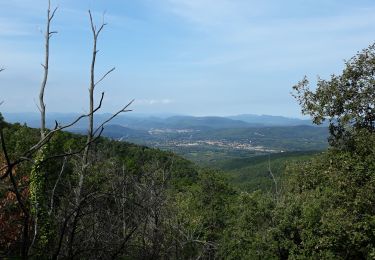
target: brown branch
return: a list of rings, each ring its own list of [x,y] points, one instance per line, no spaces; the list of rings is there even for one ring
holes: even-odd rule
[[[95,135],[98,130],[104,128],[105,124],[106,124],[112,120],[120,114],[123,113],[133,111],[131,110],[126,109],[134,102],[134,99],[132,100],[126,105],[121,109],[118,111],[113,115],[102,123],[102,124],[98,126],[96,130],[95,130],[93,134]]]
[[[19,164],[25,161],[31,161],[30,157],[44,145],[49,142],[49,141],[56,132],[61,131],[74,125],[84,118],[89,116],[97,111],[101,108],[104,96],[104,92],[103,91],[100,100],[99,105],[94,109],[92,113],[85,114],[78,117],[72,122],[66,125],[58,127],[55,121],[55,128],[46,134],[46,136],[37,143],[28,150],[21,156],[16,160],[12,163],[10,163],[11,167],[14,167]],[[45,159],[43,162],[51,159],[63,157],[80,153],[84,150],[87,144],[90,144],[97,140],[103,131],[101,128],[100,134],[95,138],[88,143],[79,150],[71,153],[63,153],[65,154],[51,156]],[[8,168],[8,164],[0,168],[0,173]],[[4,173],[4,176],[0,176],[0,180],[4,179],[9,175]],[[1,142],[4,142],[3,138],[1,138]]]
[[[88,144],[87,143],[78,150],[71,152],[60,154],[55,155],[47,157],[41,162],[39,163],[42,164],[52,159],[56,159],[64,157],[67,157],[79,154],[86,149],[86,147]],[[94,137],[91,141],[89,145],[90,145],[95,142],[99,139],[104,129],[105,128],[101,128],[101,130],[98,135]]]
[[[63,239],[65,235],[65,231],[67,227],[69,221],[71,217],[72,216],[73,216],[74,211],[67,216],[66,216],[62,225],[58,241],[58,245],[56,250],[54,254],[53,255],[52,259],[58,259],[62,245]]]
[[[102,92],[101,98],[99,103],[97,107],[91,112],[87,114],[84,114],[76,118],[75,120],[68,124],[63,126],[58,126],[58,124],[55,120],[55,128],[47,133],[48,134],[36,144],[32,147],[25,153],[24,152],[24,157],[34,152],[40,148],[47,142],[49,141],[49,140],[56,132],[61,131],[74,125],[80,121],[82,119],[86,117],[90,117],[92,115],[101,108],[103,99],[104,97],[104,92]]]
[[[4,155],[4,156],[6,160],[7,165],[11,165],[11,164],[8,153],[7,152],[6,143],[5,145],[5,140],[3,132],[3,130],[1,127],[0,132],[1,145]]]
[[[106,72],[94,85],[96,88],[96,84],[97,85],[102,81],[111,73],[115,70],[115,67],[113,67],[113,68]]]
[[[52,12],[50,16],[49,17],[49,21],[53,21],[51,20],[53,19],[58,8],[57,6]]]
[[[126,244],[133,235],[137,229],[138,229],[139,225],[136,225],[136,226],[132,228],[132,229],[123,240],[120,246],[112,256],[111,259],[117,259],[119,255],[120,253],[121,255],[121,253],[124,248]]]
[[[95,24],[94,25],[93,18],[91,12],[91,10],[88,10],[89,14],[91,29],[94,35],[94,37],[96,40],[103,29],[107,24],[104,22],[104,18],[103,17],[103,21],[101,25],[97,31],[97,28]]]
[[[13,167],[23,162],[31,159],[30,157],[43,146],[47,143],[49,142],[49,141],[56,132],[61,131],[74,125],[84,118],[88,117],[89,116],[97,111],[101,108],[103,99],[104,97],[104,92],[102,92],[102,95],[100,101],[98,105],[93,111],[92,113],[84,114],[76,118],[75,120],[68,124],[63,126],[58,126],[58,122],[55,122],[55,128],[47,133],[44,138],[38,141],[35,145],[30,148],[21,156],[11,164]],[[1,172],[8,168],[5,166],[1,168],[0,167],[0,172]],[[60,157],[64,157],[64,155],[62,156],[58,156]],[[1,180],[4,177],[0,177]]]
[[[93,36],[93,43],[92,58],[90,72],[90,77],[89,98],[90,102],[89,106],[89,110],[91,114],[89,118],[89,127],[88,138],[87,143],[89,143],[93,137],[94,129],[94,116],[92,112],[93,112],[94,106],[94,94],[95,86],[100,82],[110,73],[114,70],[115,69],[113,69],[109,71],[96,83],[95,82],[95,73],[96,57],[98,52],[97,47],[97,43],[98,37],[100,33],[106,24],[103,22],[100,27],[98,31],[95,24],[94,25],[93,17],[90,10],[88,12],[89,14],[90,24]]]
[[[28,229],[29,213],[23,201],[23,199],[18,187],[17,183],[13,175],[13,169],[15,165],[11,163],[7,150],[3,133],[3,129],[0,129],[0,133],[1,145],[6,162],[7,166],[6,167],[6,173],[0,178],[2,179],[7,178],[5,177],[9,176],[13,189],[11,190],[16,196],[17,201],[24,215],[23,237],[23,241],[22,254],[24,258],[27,256],[28,238]]]
[[[1,127],[0,131],[0,135],[1,145],[6,162],[6,164],[5,166],[1,168],[0,172],[4,171],[5,169],[5,174],[4,172],[3,176],[0,176],[0,180],[2,180],[9,176],[11,171],[12,171],[14,166],[11,164],[9,156],[7,150],[4,137],[3,130]]]
[[[67,161],[67,157],[64,157],[64,159],[60,172],[56,181],[52,190],[51,198],[50,203],[50,207],[49,214],[50,216],[53,210],[54,202],[55,191],[60,180],[63,173],[64,172]]]
[[[89,118],[88,128],[87,139],[86,143],[82,157],[82,167],[78,175],[79,175],[78,186],[77,184],[75,195],[75,204],[80,205],[82,199],[81,194],[83,187],[87,168],[90,163],[89,159],[89,155],[91,144],[95,139],[94,136],[94,113],[96,112],[94,108],[95,101],[94,100],[95,86],[104,79],[107,75],[113,71],[113,69],[109,71],[97,82],[95,82],[95,73],[96,57],[98,52],[97,47],[98,36],[106,24],[103,22],[98,31],[94,23],[92,15],[90,9],[89,12],[90,24],[93,36],[93,42],[92,57],[90,69],[89,99]],[[73,255],[73,243],[75,236],[75,231],[76,225],[80,211],[78,207],[78,211],[74,214],[73,221],[73,228],[70,235],[70,239],[68,247],[69,255],[71,258]],[[102,97],[100,103],[100,107],[101,105],[104,93],[102,93]],[[99,132],[102,133],[103,129]]]

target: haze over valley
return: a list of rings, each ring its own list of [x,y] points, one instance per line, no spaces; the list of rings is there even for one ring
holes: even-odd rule
[[[283,0],[136,0],[120,1],[74,0],[2,0],[0,7],[0,259],[54,259],[169,260],[334,259],[375,259],[375,0]]]
[[[316,126],[309,120],[290,118],[280,116],[258,115],[243,115],[224,117],[219,117],[167,116],[134,115],[130,112],[117,118],[104,128],[103,135],[115,140],[131,142],[138,144],[175,152],[202,165],[213,165],[218,161],[226,159],[251,157],[264,154],[303,151],[320,151],[327,147],[328,130],[326,126]],[[5,118],[10,122],[26,123],[29,127],[39,127],[38,114],[28,113],[4,113]],[[52,114],[47,114],[47,125],[52,128],[55,124],[55,120],[61,124],[65,124],[72,121],[78,114]],[[86,123],[84,120],[67,131],[85,134],[86,128]],[[100,125],[110,114],[98,114],[96,118],[96,125]]]

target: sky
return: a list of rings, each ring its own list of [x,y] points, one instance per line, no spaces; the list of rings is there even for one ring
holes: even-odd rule
[[[96,74],[98,78],[110,68],[117,67],[97,88],[97,99],[103,90],[105,95],[102,111],[112,113],[134,98],[133,113],[206,115],[265,114],[301,117],[299,106],[290,94],[293,86],[306,75],[311,79],[313,89],[317,77],[326,78],[335,73],[340,73],[344,66],[344,62],[375,41],[375,1],[369,0],[143,0],[51,0],[52,6],[59,6],[51,29],[59,32],[51,38],[50,65],[50,75],[45,95],[48,112],[87,112],[89,76],[92,42],[88,13],[90,8],[98,25],[104,20],[107,24],[99,39],[97,66]],[[0,0],[0,66],[6,69],[0,73],[0,101],[5,101],[0,107],[1,112],[38,112],[36,103],[43,74],[41,64],[44,58],[43,33],[45,27],[47,0]]]

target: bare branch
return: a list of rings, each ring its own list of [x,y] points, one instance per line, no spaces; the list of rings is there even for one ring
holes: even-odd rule
[[[97,128],[94,132],[93,134],[95,135],[98,130],[102,128],[104,128],[105,124],[106,124],[112,120],[120,114],[123,113],[133,111],[131,110],[126,109],[134,102],[134,99],[132,100],[126,105],[121,109],[114,114],[106,120],[100,125]]]
[[[22,196],[18,188],[17,182],[16,181],[13,175],[13,170],[15,166],[15,164],[10,162],[9,156],[6,147],[2,128],[0,128],[0,134],[1,144],[5,159],[6,159],[6,163],[7,165],[5,167],[6,171],[4,175],[0,177],[1,180],[4,179],[9,176],[13,189],[11,190],[16,196],[17,201],[19,206],[22,211],[24,220],[23,227],[23,234],[22,251],[22,255],[23,259],[27,259],[28,246],[29,218],[29,213],[27,208],[24,203]],[[0,170],[1,173],[3,171],[1,170]]]
[[[34,219],[34,232],[32,241],[29,247],[29,248],[33,248],[38,234],[38,214],[35,214]],[[36,212],[38,209],[38,207],[36,207]]]
[[[76,118],[75,120],[68,124],[63,126],[58,126],[57,122],[55,122],[55,128],[47,133],[43,139],[39,140],[36,144],[31,147],[21,156],[16,160],[12,163],[13,167],[25,161],[30,160],[30,157],[43,146],[47,143],[49,142],[49,141],[56,132],[61,131],[74,125],[84,118],[88,117],[92,114],[93,114],[101,108],[103,99],[104,97],[104,92],[102,92],[101,98],[98,106],[94,109],[92,113],[84,114]],[[7,166],[3,166],[5,167],[0,168],[0,172],[1,172],[7,169]],[[1,176],[0,179],[4,179]],[[58,156],[61,157],[65,157],[63,156]],[[91,141],[90,144],[92,143]]]
[[[53,188],[52,191],[50,205],[49,215],[51,215],[52,211],[53,211],[54,203],[55,190],[56,190],[58,184],[65,169],[66,164],[67,160],[67,158],[65,155],[64,159],[60,172]]]
[[[100,27],[96,34],[96,37],[98,37],[100,33],[107,24],[105,23],[103,23]]]
[[[59,7],[55,7],[55,8],[52,12],[49,17],[49,21],[53,21],[51,20],[53,19],[58,8]]]
[[[98,31],[94,23],[92,15],[90,9],[89,12],[90,24],[93,36],[93,42],[92,57],[90,69],[90,74],[89,97],[89,113],[88,120],[89,118],[88,128],[87,139],[86,143],[82,157],[82,164],[81,169],[79,173],[78,184],[75,190],[75,200],[77,205],[80,205],[81,199],[82,201],[81,194],[84,183],[87,168],[90,164],[89,155],[91,144],[95,139],[94,134],[94,113],[97,111],[94,109],[95,103],[94,98],[95,86],[105,78],[113,69],[108,72],[97,82],[95,82],[95,70],[97,50],[97,44],[98,36],[105,25],[103,22]],[[69,252],[69,256],[73,257],[73,249],[72,247],[75,235],[75,227],[80,213],[78,209],[73,218],[73,228],[70,235]],[[102,93],[102,97],[100,101],[100,107],[103,99],[104,93]],[[103,129],[99,132],[102,133]]]
[[[115,70],[115,67],[113,67],[113,68],[106,72],[94,85],[95,87],[97,85],[102,81],[111,73]]]
[[[23,202],[22,196],[19,191],[17,183],[14,178],[13,173],[13,169],[15,165],[11,163],[7,150],[4,137],[3,130],[4,129],[0,129],[0,133],[1,145],[6,162],[6,173],[2,176],[0,178],[1,180],[4,179],[9,176],[13,187],[12,192],[15,193],[18,202],[25,216],[28,216],[28,212]]]
[[[51,13],[51,1],[49,0],[48,2],[47,19],[47,23],[45,35],[45,60],[43,65],[42,63],[42,65],[44,69],[44,74],[40,89],[39,98],[39,107],[41,118],[41,124],[40,128],[41,138],[42,140],[45,136],[46,126],[46,106],[44,100],[45,89],[47,84],[49,69],[49,59],[50,45],[50,41],[51,35],[52,35],[58,32],[54,31],[50,31],[51,22],[57,10],[57,6]]]
[[[11,164],[9,156],[7,150],[4,137],[3,130],[4,129],[0,129],[0,135],[1,145],[6,162],[6,166],[2,168],[2,170],[0,171],[6,170],[5,174],[4,175],[0,177],[1,180],[6,178],[10,173],[12,170],[12,164]]]
[[[13,188],[12,192],[16,195],[17,201],[18,202],[20,207],[25,215],[28,216],[28,211],[23,201],[21,193],[19,192],[17,183],[13,175],[13,172],[11,171],[9,171],[9,175]]]
[[[100,33],[107,24],[104,21],[104,14],[103,16],[103,20],[98,30],[93,20],[92,14],[90,9],[89,12],[88,10],[89,14],[91,29],[94,35],[94,38],[97,38],[98,37]]]
[[[42,111],[39,105],[34,98],[33,100],[40,113],[42,113]]]
[[[117,256],[121,253],[129,239],[132,237],[135,232],[139,227],[139,225],[136,225],[136,226],[132,228],[132,229],[126,236],[123,240],[120,246],[117,250],[112,256],[111,259],[115,259],[119,257]]]
[[[94,33],[96,30],[96,26],[94,25],[93,18],[91,12],[91,10],[88,10],[89,14],[91,28]]]
[[[40,148],[47,142],[49,141],[49,140],[56,132],[61,131],[74,125],[84,118],[89,117],[92,115],[101,108],[103,99],[104,97],[104,92],[102,92],[101,98],[98,106],[91,112],[87,114],[84,114],[76,118],[75,120],[68,124],[63,126],[58,126],[58,124],[55,120],[55,128],[47,133],[43,139],[42,139],[36,144],[27,151],[24,155],[26,157],[31,154],[33,153]]]
[[[89,144],[85,143],[87,144],[84,145],[79,149],[75,151],[65,153],[61,154],[54,155],[46,157],[42,162],[39,162],[42,164],[52,159],[56,159],[64,157],[67,157],[79,154],[84,150],[85,150],[87,145],[90,145],[95,142],[99,139],[104,129],[105,128],[101,128],[99,134],[93,138]]]
[[[49,33],[49,37],[50,39],[53,35],[59,33],[57,31],[53,31]]]

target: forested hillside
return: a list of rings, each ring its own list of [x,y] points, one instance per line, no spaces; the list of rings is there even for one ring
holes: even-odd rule
[[[301,163],[309,160],[316,155],[323,153],[316,151],[306,151],[304,152],[290,152],[264,155],[254,156],[246,158],[238,158],[220,161],[210,164],[212,168],[220,170],[228,179],[233,185],[243,191],[251,192],[259,190],[266,192],[275,192],[275,179],[277,184],[282,181],[289,165],[293,163]]]
[[[31,157],[28,151],[38,143],[40,131],[17,124],[11,125],[1,120],[1,151],[0,226],[1,234],[0,245],[2,257],[84,258],[97,259],[200,259],[371,259],[375,257],[375,171],[374,98],[373,69],[375,50],[374,44],[349,61],[341,76],[332,76],[331,81],[321,81],[315,93],[310,90],[306,79],[295,86],[295,96],[300,102],[304,112],[310,114],[316,123],[328,119],[330,126],[330,147],[325,153],[285,154],[263,157],[220,162],[217,166],[224,170],[238,168],[228,172],[242,190],[232,186],[223,172],[196,169],[193,164],[173,154],[126,143],[96,137],[91,143],[83,182],[80,178],[82,170],[82,153],[87,146],[86,137],[60,131],[56,132]],[[256,165],[260,165],[260,175],[251,175],[258,172]]]
[[[172,258],[188,258],[212,253],[214,249],[214,241],[208,237],[213,231],[209,226],[223,217],[220,212],[211,220],[204,217],[210,213],[206,203],[213,203],[212,207],[230,207],[229,202],[222,204],[221,197],[226,200],[235,193],[223,179],[212,171],[199,171],[189,162],[173,154],[131,144],[99,138],[92,149],[90,156],[94,162],[89,168],[81,193],[82,201],[77,205],[77,186],[79,180],[76,172],[80,158],[73,156],[58,156],[69,151],[78,151],[85,141],[85,137],[62,132],[53,137],[45,149],[45,158],[38,168],[46,176],[43,199],[46,205],[44,219],[47,230],[38,230],[37,238],[33,235],[36,219],[29,219],[26,227],[23,221],[25,217],[18,204],[12,182],[16,182],[18,190],[27,211],[32,210],[33,196],[30,190],[32,179],[33,163],[27,163],[17,167],[7,176],[2,171],[2,182],[0,188],[1,201],[0,228],[2,235],[0,241],[1,257],[19,256],[25,243],[24,231],[27,227],[29,235],[27,242],[30,246],[28,254],[31,257],[41,256],[50,258],[63,257],[108,259],[127,256],[131,258],[146,259],[167,257]],[[6,140],[7,155],[11,161],[23,153],[26,148],[38,140],[38,130],[19,125],[12,125],[2,122],[4,134],[1,140]],[[3,155],[1,164],[5,166],[5,159]]]
[[[62,122],[55,121],[53,125],[48,124],[44,95],[48,84],[50,40],[57,32],[50,27],[57,10],[48,2],[45,36],[45,59],[42,65],[43,73],[38,102],[38,127],[32,128],[24,124],[7,122],[0,112],[0,259],[266,259],[375,259],[375,44],[371,45],[346,62],[342,72],[327,79],[318,78],[312,87],[307,76],[294,86],[292,94],[301,107],[303,115],[310,116],[315,125],[325,125],[329,128],[294,125],[300,120],[288,120],[287,126],[275,126],[255,127],[236,119],[213,117],[170,117],[167,125],[156,119],[158,126],[180,125],[191,129],[147,129],[149,123],[137,122],[144,127],[140,131],[113,124],[120,114],[129,112],[134,100],[126,103],[97,123],[98,112],[102,108],[105,92],[97,93],[97,87],[115,68],[110,69],[98,77],[96,73],[98,37],[107,23],[96,24],[92,12],[88,11],[92,40],[92,47],[86,112]],[[122,135],[121,130],[139,140],[155,136],[179,136],[182,142],[169,142],[153,147],[131,143]],[[185,158],[170,151],[156,149],[155,147],[181,152]],[[241,115],[242,120],[253,120],[251,115]],[[220,155],[215,158],[211,157],[216,151]],[[67,132],[79,126],[75,133]],[[199,166],[186,158],[193,158]],[[242,156],[233,156],[233,150]],[[285,118],[275,117],[276,122]]]
[[[229,184],[229,180],[220,173],[208,170],[197,170],[191,163],[172,154],[126,143],[101,139],[94,146],[92,156],[95,162],[90,168],[82,195],[84,199],[76,209],[74,187],[78,180],[75,172],[78,162],[77,158],[54,158],[43,163],[40,167],[46,174],[45,198],[47,206],[48,228],[42,241],[35,240],[29,250],[29,256],[88,258],[103,259],[127,257],[133,259],[157,259],[161,258],[188,259],[199,257],[232,259],[275,258],[283,259],[296,256],[323,258],[371,258],[374,246],[374,213],[371,205],[375,202],[374,170],[375,140],[373,134],[360,131],[349,150],[333,149],[303,163],[297,162],[288,166],[285,177],[277,176],[279,190],[247,192],[241,192]],[[2,235],[0,245],[2,257],[21,256],[25,216],[20,209],[11,184],[12,180],[8,177],[1,179],[0,228]],[[38,139],[38,131],[19,125],[6,125],[4,130],[9,156],[13,158]],[[62,132],[51,140],[46,154],[53,157],[68,150],[74,150],[84,143],[84,137]],[[32,164],[28,163],[14,169],[13,180],[18,184],[28,209],[32,204],[29,186]],[[30,244],[33,237],[33,220],[29,220]],[[267,165],[268,159],[258,158],[259,162]],[[258,165],[255,159],[244,164]],[[269,177],[268,188],[273,183]]]

